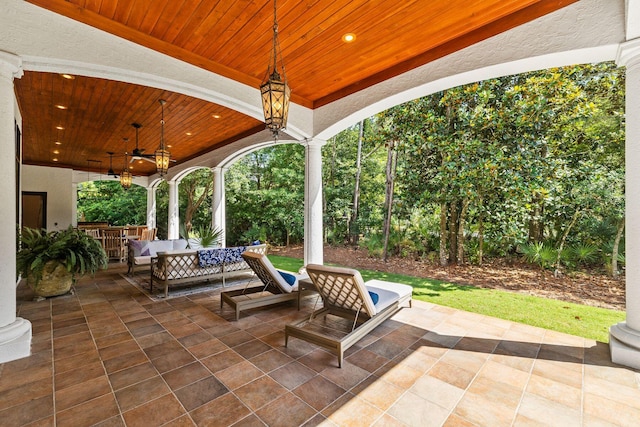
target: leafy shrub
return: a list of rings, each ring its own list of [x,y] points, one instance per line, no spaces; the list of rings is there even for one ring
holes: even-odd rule
[[[551,246],[541,242],[536,243],[527,243],[520,246],[520,250],[524,257],[525,261],[532,264],[536,264],[543,268],[548,269],[552,268],[557,260],[557,250]]]

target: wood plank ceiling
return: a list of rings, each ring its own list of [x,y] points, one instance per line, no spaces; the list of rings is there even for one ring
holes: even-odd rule
[[[279,0],[278,5],[279,38],[294,102],[313,109],[570,4],[575,0],[359,0]],[[135,131],[130,124],[137,121],[143,125],[139,132],[139,147],[151,154],[159,144],[161,106],[157,100],[165,98],[165,136],[178,163],[263,129],[261,122],[226,108],[180,94],[125,83],[78,76],[70,80],[52,73],[26,72],[23,78],[16,81],[16,91],[24,122],[23,163],[67,167],[81,170],[108,169],[108,151],[116,152],[114,170],[123,168],[124,137],[130,138],[127,148],[130,152],[135,145]],[[257,88],[265,76],[272,40],[273,0],[26,0],[31,3],[235,80]],[[149,176],[155,170],[150,162],[134,162],[132,173]],[[355,42],[345,43],[341,38],[347,33],[356,34]]]

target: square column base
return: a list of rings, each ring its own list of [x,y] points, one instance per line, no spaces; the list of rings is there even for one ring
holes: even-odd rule
[[[0,328],[0,363],[4,363],[26,357],[30,356],[31,352],[31,346],[32,332],[31,323],[27,320],[20,318],[16,318],[15,322]]]

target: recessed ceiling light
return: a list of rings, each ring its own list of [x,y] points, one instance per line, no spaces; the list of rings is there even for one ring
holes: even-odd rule
[[[172,148],[172,145],[167,145],[167,148]]]
[[[65,110],[69,107],[62,105],[58,104],[56,105],[55,106],[55,107],[62,110]]]
[[[58,160],[58,158],[53,158],[52,160],[53,162],[57,162]]]
[[[55,141],[55,144],[58,145],[62,145],[62,142],[58,141]]]
[[[57,128],[56,129],[60,130],[64,130],[65,128],[63,126],[59,125],[55,127]]]
[[[53,150],[54,155],[55,154],[59,154],[60,152],[60,151],[56,149],[57,150]]]
[[[71,80],[75,79],[75,76],[69,74],[65,74],[63,73],[64,74],[60,74],[63,78]]]
[[[217,114],[212,114],[212,118],[216,119],[220,119],[221,117],[221,115]]]
[[[144,162],[142,160],[138,160],[138,163],[141,164]]]
[[[192,132],[186,132],[187,137],[188,136],[192,136]]]
[[[356,40],[356,35],[353,33],[347,33],[342,36],[342,41],[346,43],[350,43]]]

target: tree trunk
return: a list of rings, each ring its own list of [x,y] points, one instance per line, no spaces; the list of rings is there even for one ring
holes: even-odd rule
[[[539,243],[543,241],[544,235],[543,230],[544,230],[542,221],[543,209],[543,200],[542,195],[536,192],[533,196],[532,200],[530,217],[529,222],[529,234],[528,238],[529,242],[535,243]]]
[[[483,199],[481,196],[478,203],[479,214],[478,219],[478,250],[477,255],[478,265],[482,266],[483,262],[483,246],[484,234],[483,236],[484,228],[484,212]]]
[[[440,206],[441,210],[440,215],[440,234],[439,253],[440,265],[445,267],[448,263],[447,250],[447,205],[444,201]]]
[[[386,181],[385,204],[385,214],[383,235],[384,239],[383,250],[383,259],[386,263],[388,259],[388,245],[390,233],[393,200],[394,184],[396,160],[397,158],[395,154],[395,142],[393,141],[388,144],[388,152],[386,168]]]
[[[611,268],[611,273],[613,278],[618,277],[619,274],[617,260],[619,252],[619,247],[620,241],[622,237],[625,225],[625,217],[624,215],[618,223],[617,227],[617,231],[612,251]]]
[[[458,221],[458,202],[453,200],[450,204],[449,227],[449,262],[453,264],[457,264],[457,253]]]
[[[360,189],[361,165],[362,148],[364,131],[364,121],[360,121],[360,125],[357,149],[356,166],[356,171],[351,218],[349,224],[349,233],[351,242],[354,246],[358,246],[359,236],[359,231],[357,225],[359,207]]]
[[[462,201],[462,205],[458,220],[457,255],[457,260],[459,264],[464,264],[464,256],[465,240],[464,236],[466,216],[469,203],[469,200],[466,198]]]
[[[569,233],[572,228],[575,224],[582,210],[577,209],[574,214],[570,223],[567,227],[562,236],[558,250],[556,266],[554,273],[554,277],[557,277],[561,274],[560,270],[561,264],[561,255]]]

